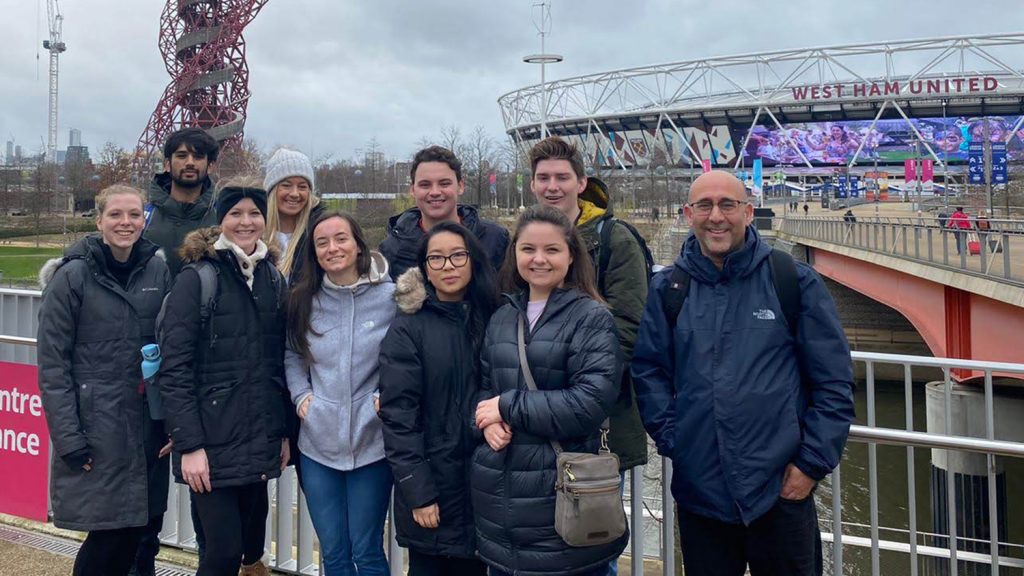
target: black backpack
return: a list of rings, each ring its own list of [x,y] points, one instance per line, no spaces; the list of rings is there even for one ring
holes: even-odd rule
[[[205,328],[209,326],[209,321],[216,306],[216,298],[219,272],[214,264],[206,260],[201,260],[185,265],[197,271],[200,282],[200,317],[201,327]],[[169,292],[164,298],[157,316],[155,324],[158,342],[162,340],[163,334],[163,324]]]
[[[773,285],[791,334],[795,337],[800,310],[800,294],[799,279],[795,261],[789,253],[773,248],[769,258],[769,264]],[[675,328],[676,322],[689,291],[690,275],[678,266],[673,265],[670,272],[669,283],[662,295],[664,314],[671,330]]]
[[[603,296],[605,292],[605,278],[611,255],[610,245],[613,228],[617,224],[623,226],[634,238],[640,247],[645,259],[646,272],[648,285],[653,274],[654,258],[644,238],[632,224],[614,217],[610,217],[601,220],[597,225],[597,230],[599,239],[597,256],[596,261],[598,290]]]

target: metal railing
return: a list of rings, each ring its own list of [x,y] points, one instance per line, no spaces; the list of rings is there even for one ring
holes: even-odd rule
[[[926,557],[946,564],[946,573],[956,576],[962,564],[984,564],[998,575],[1000,567],[1024,568],[1024,545],[999,540],[999,531],[994,529],[986,540],[958,534],[956,473],[945,474],[946,530],[925,531],[918,528],[915,450],[923,447],[947,455],[962,452],[980,454],[986,461],[988,495],[997,495],[997,458],[1024,458],[1024,443],[996,437],[1008,419],[997,422],[995,378],[1007,376],[1024,377],[1024,364],[1014,364],[857,352],[852,352],[852,361],[866,365],[866,424],[851,427],[850,443],[866,445],[868,453],[869,521],[844,520],[843,474],[857,472],[859,464],[851,463],[849,453],[822,486],[819,503],[831,502],[821,523],[824,540],[831,545],[827,565],[835,575],[844,573],[844,549],[870,548],[870,575],[880,575],[882,553],[909,554],[912,576],[918,574],[919,562]],[[644,574],[644,558],[658,559],[662,576],[676,575],[673,500],[670,493],[671,463],[654,455],[645,469],[661,471],[653,482],[640,466],[630,471],[625,501],[632,537],[628,550],[632,574]],[[318,574],[318,546],[306,504],[290,467],[281,478],[269,484],[273,511],[268,515],[267,546],[270,566],[286,574]],[[878,445],[906,447],[907,528],[879,525]],[[902,429],[879,426],[876,420],[876,393],[875,366],[883,364],[903,366],[904,376],[905,425]],[[953,397],[969,393],[971,389],[954,382],[953,375],[974,376],[982,383],[985,427],[980,437],[953,432]],[[945,427],[938,431],[924,429],[914,418],[914,391],[922,386],[914,380],[914,371],[940,370],[944,378],[934,385],[940,388]],[[167,545],[189,549],[195,547],[195,535],[189,511],[188,490],[172,483],[161,540]],[[388,548],[392,575],[404,574],[404,550],[397,545],[389,515]],[[32,337],[0,335],[0,360],[9,360],[6,347],[32,348],[36,344]],[[1000,526],[999,499],[990,496],[986,507],[990,526]],[[10,292],[0,290],[0,305]]]
[[[979,230],[972,219],[971,229],[957,230],[940,226],[938,220],[932,217],[858,217],[852,222],[839,217],[805,217],[792,215],[781,220],[779,231],[792,236],[847,246],[915,261],[1024,286],[1024,220],[988,220],[988,229]]]

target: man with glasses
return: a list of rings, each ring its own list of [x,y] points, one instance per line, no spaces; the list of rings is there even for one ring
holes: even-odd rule
[[[751,225],[754,212],[741,182],[727,172],[711,171],[694,181],[684,213],[692,228],[674,265],[653,278],[633,357],[632,371],[641,416],[660,453],[673,461],[672,494],[677,501],[685,575],[742,576],[748,567],[752,575],[809,576],[822,573],[821,544],[812,490],[839,463],[853,416],[853,379],[849,350],[833,301],[821,278],[808,266],[772,249]]]

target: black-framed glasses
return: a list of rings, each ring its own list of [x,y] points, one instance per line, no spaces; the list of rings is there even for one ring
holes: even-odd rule
[[[739,201],[731,199],[723,199],[716,204],[720,212],[727,215],[735,213],[740,206],[747,203],[747,201]],[[709,200],[703,200],[688,204],[694,212],[702,216],[710,215],[716,205],[715,203]]]
[[[433,270],[440,270],[444,269],[446,262],[450,262],[454,268],[460,268],[466,265],[469,260],[469,251],[457,251],[448,256],[434,255],[427,255],[426,260],[427,266]]]

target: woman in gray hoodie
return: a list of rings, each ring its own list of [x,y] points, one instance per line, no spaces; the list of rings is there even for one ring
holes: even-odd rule
[[[380,345],[397,311],[386,260],[378,253],[369,251],[358,223],[348,213],[332,212],[319,216],[311,228],[306,263],[288,301],[288,345],[285,362],[288,387],[301,422],[298,445],[303,473],[302,483],[315,529],[319,538],[327,576],[346,574],[384,575],[389,572],[383,544],[383,531],[393,479],[385,456],[381,422],[377,416]]]

